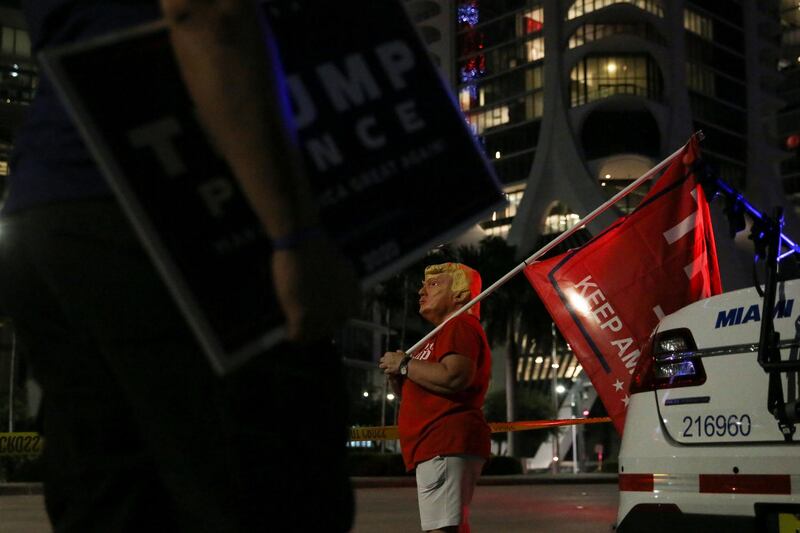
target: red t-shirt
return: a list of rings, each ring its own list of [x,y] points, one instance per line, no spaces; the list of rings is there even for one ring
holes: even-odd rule
[[[416,360],[438,363],[446,356],[454,353],[472,359],[476,364],[476,371],[472,383],[463,391],[453,394],[441,394],[430,391],[408,379],[404,379],[398,423],[399,436],[405,465],[410,472],[419,463],[440,455],[466,454],[488,458],[490,454],[490,429],[484,418],[482,408],[491,372],[491,352],[484,332],[478,319],[464,312],[453,319],[422,348],[412,355]]]

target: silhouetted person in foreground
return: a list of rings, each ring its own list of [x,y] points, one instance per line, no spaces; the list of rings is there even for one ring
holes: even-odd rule
[[[274,286],[288,322],[289,341],[263,354],[225,378],[216,377],[45,77],[41,81],[25,127],[18,134],[11,170],[9,194],[2,213],[0,298],[30,347],[30,362],[43,391],[45,494],[48,513],[56,532],[248,532],[277,530],[347,531],[352,521],[352,494],[344,467],[345,403],[338,361],[325,339],[354,305],[356,282],[346,262],[318,226],[318,215],[279,106],[279,75],[266,48],[272,39],[259,24],[254,1],[242,0],[163,0],[159,2],[135,0],[24,0],[34,52],[166,16],[180,69],[213,143],[229,164],[269,237],[280,245],[271,258]],[[120,105],[137,94],[120,95]]]

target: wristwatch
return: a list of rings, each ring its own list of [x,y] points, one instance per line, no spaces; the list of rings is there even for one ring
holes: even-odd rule
[[[405,355],[399,365],[399,374],[402,376],[407,376],[408,372],[408,365],[411,359],[412,359],[410,355]]]

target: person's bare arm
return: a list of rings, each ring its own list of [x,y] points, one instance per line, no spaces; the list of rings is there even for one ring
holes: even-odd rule
[[[472,382],[476,369],[476,364],[471,358],[455,353],[451,353],[442,358],[440,362],[433,362],[411,359],[408,364],[406,377],[426,389],[436,393],[445,394],[451,394],[459,392],[467,388]],[[405,355],[403,351],[397,352],[388,352],[381,358],[379,366],[383,369],[386,375],[395,376],[399,375],[399,365]]]
[[[319,220],[309,184],[300,161],[299,149],[294,141],[287,124],[288,107],[279,86],[280,75],[271,35],[264,35],[253,0],[161,0],[161,6],[170,29],[172,45],[187,87],[198,109],[198,114],[216,147],[228,163],[268,235],[273,241],[300,234],[319,225]],[[290,339],[300,341],[315,340],[330,331],[353,310],[357,294],[356,280],[349,266],[333,244],[320,233],[303,240],[291,250],[276,251],[272,258],[273,279],[279,301],[286,316]]]

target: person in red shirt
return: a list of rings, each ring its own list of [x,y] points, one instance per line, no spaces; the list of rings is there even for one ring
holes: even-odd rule
[[[421,316],[436,326],[447,323],[423,348],[410,355],[400,351],[385,353],[379,364],[402,397],[398,422],[401,447],[405,465],[409,471],[416,470],[421,526],[424,531],[469,532],[468,514],[473,492],[484,463],[490,453],[490,430],[481,410],[490,377],[491,354],[485,333],[479,321],[479,303],[451,319],[447,319],[481,292],[480,274],[471,268],[459,263],[447,263],[426,267],[419,303]]]

